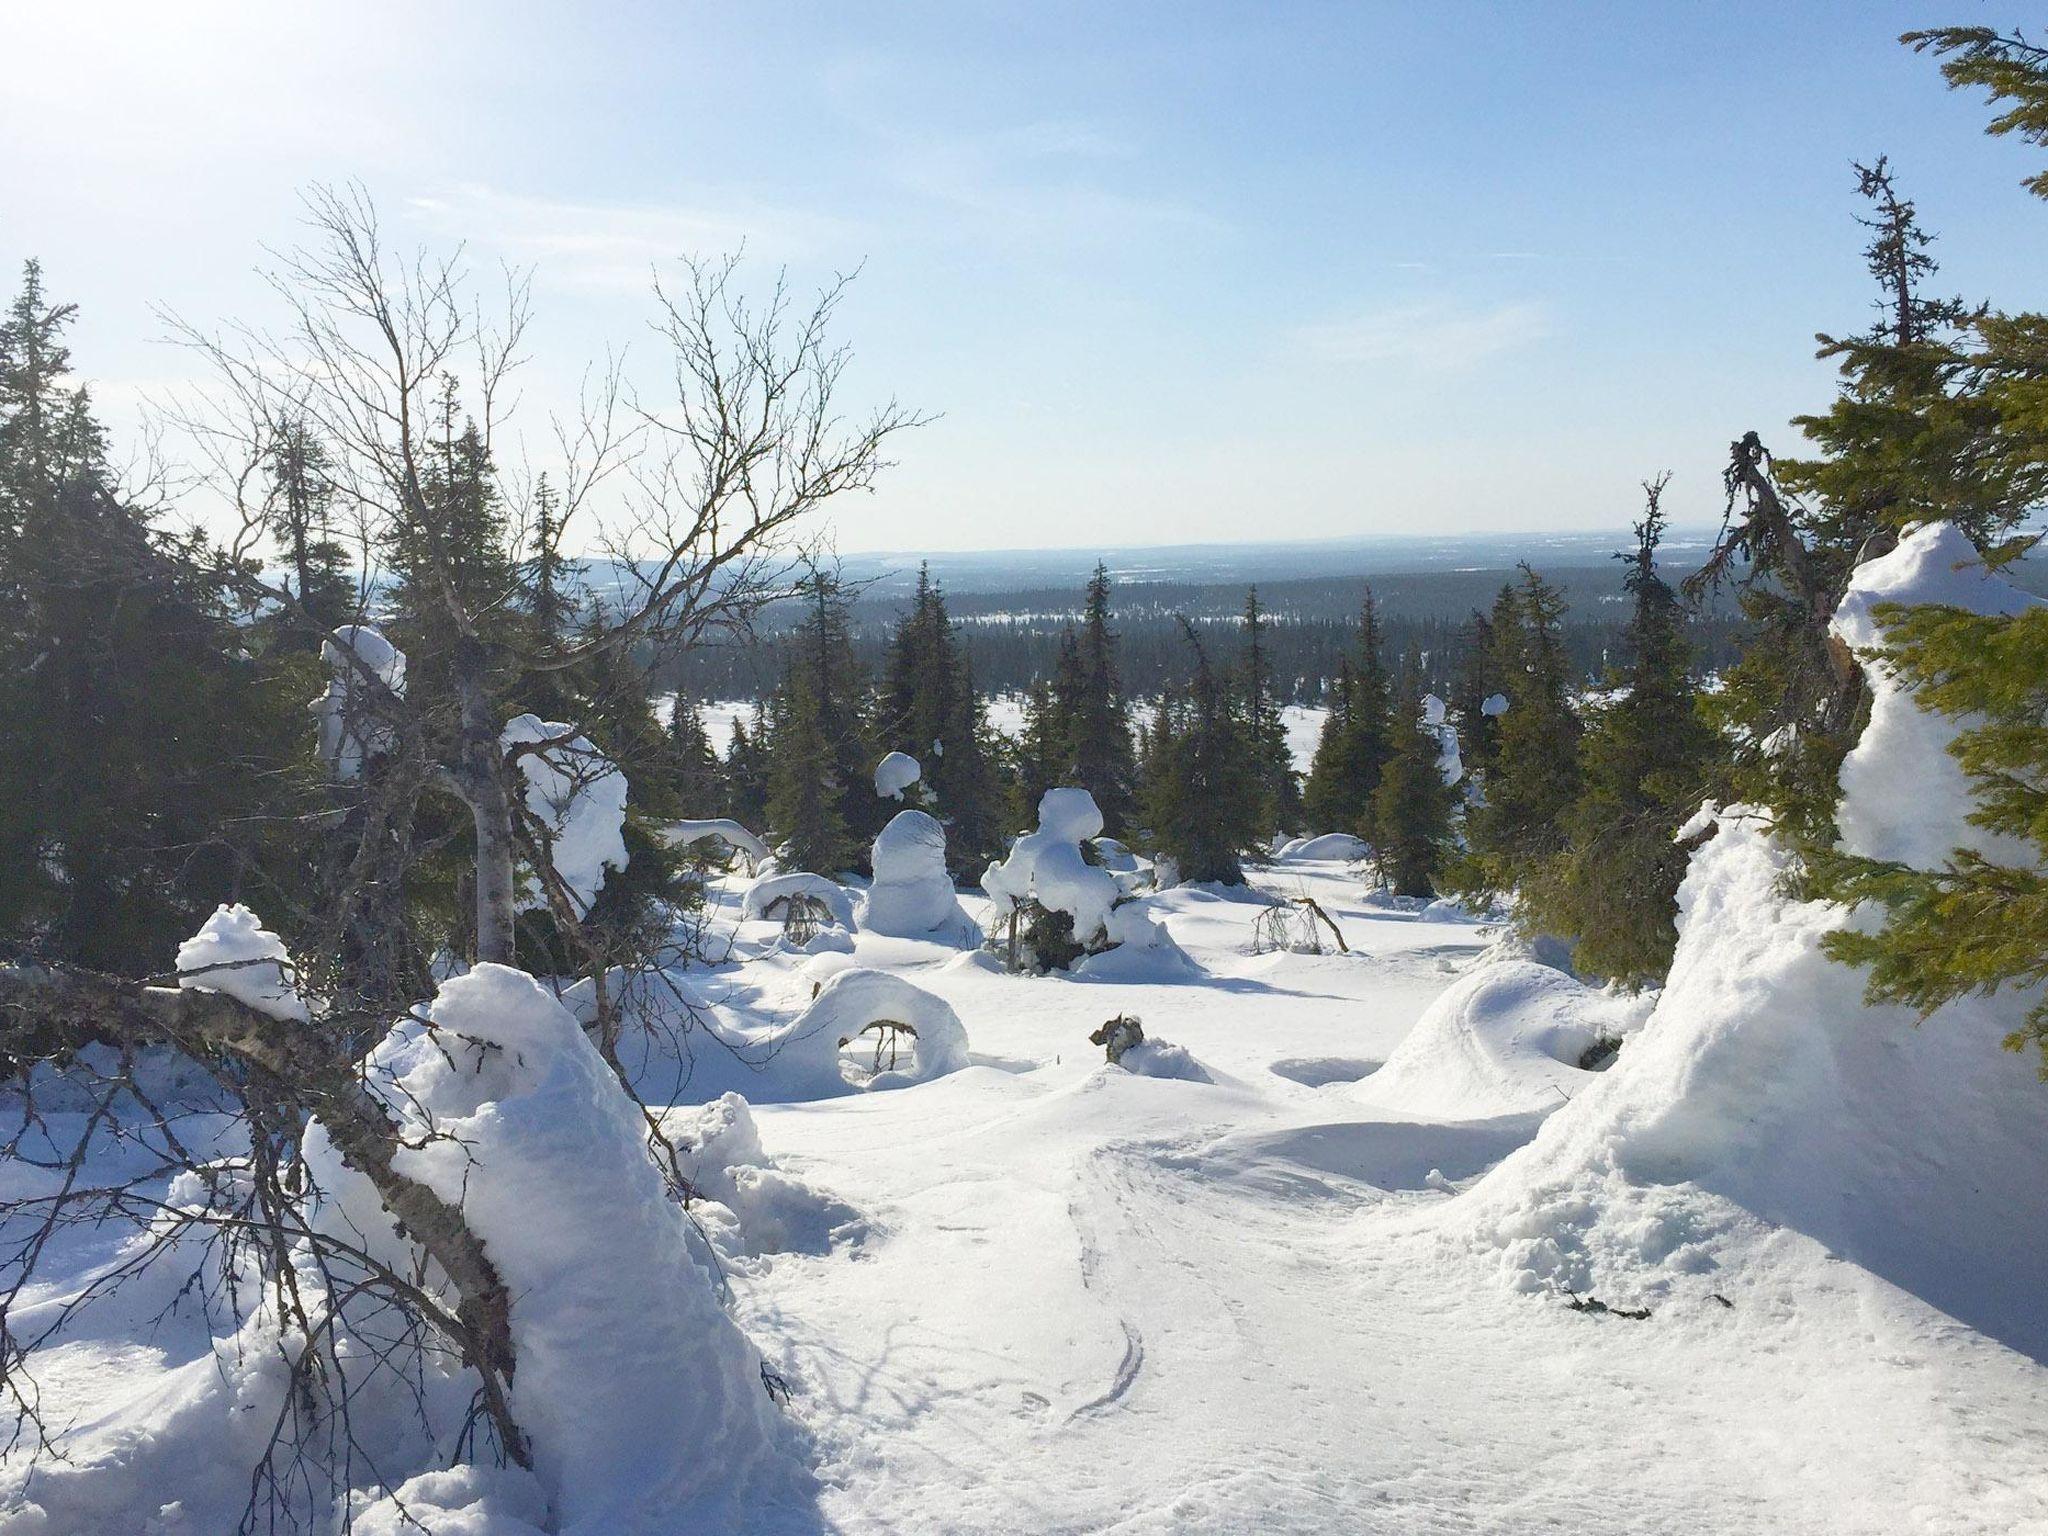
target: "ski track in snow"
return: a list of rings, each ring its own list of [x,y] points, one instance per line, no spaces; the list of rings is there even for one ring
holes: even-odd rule
[[[1840,1532],[2048,1530],[2048,1488],[2034,1435],[2048,1419],[2048,1373],[1789,1232],[1761,1241],[1755,1262],[1726,1278],[1735,1306],[1674,1307],[1645,1322],[1570,1312],[1561,1298],[1513,1294],[1491,1261],[1431,1227],[1429,1212],[1536,1132],[1542,1111],[1442,1123],[1368,1110],[1351,1093],[1490,935],[1363,908],[1341,865],[1262,871],[1271,889],[1311,889],[1346,928],[1355,956],[1245,956],[1251,905],[1195,890],[1170,897],[1172,935],[1215,974],[1209,987],[1115,986],[913,968],[966,1018],[981,1066],[902,1095],[759,1110],[769,1152],[873,1216],[881,1234],[852,1257],[782,1258],[740,1286],[742,1322],[793,1382],[822,1467],[821,1518],[843,1532]],[[1103,1067],[1086,1031],[1119,1010],[1195,1053],[1216,1084],[1144,1079]]]

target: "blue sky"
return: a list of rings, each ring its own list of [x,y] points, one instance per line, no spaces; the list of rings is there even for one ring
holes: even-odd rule
[[[164,303],[195,319],[260,312],[259,247],[293,239],[296,189],[313,180],[360,178],[399,233],[538,268],[528,402],[538,415],[610,343],[651,364],[644,279],[651,260],[745,244],[758,270],[786,264],[800,282],[865,263],[843,317],[856,391],[940,414],[902,444],[881,489],[835,516],[842,548],[975,548],[1623,525],[1648,474],[1675,471],[1669,504],[1686,520],[1715,516],[1724,445],[1750,426],[1788,442],[1787,418],[1828,398],[1812,333],[1860,325],[1867,311],[1849,160],[1888,152],[1940,238],[1944,285],[2012,307],[2048,303],[2040,258],[2048,213],[2017,186],[2036,164],[2025,146],[1982,137],[1987,110],[1894,41],[1908,26],[2017,19],[2008,9],[1859,0],[1859,4],[853,5],[12,6],[0,14],[0,55],[16,60],[0,109],[0,261],[40,254],[56,291],[84,305],[75,351],[115,420],[185,371],[149,308]]]

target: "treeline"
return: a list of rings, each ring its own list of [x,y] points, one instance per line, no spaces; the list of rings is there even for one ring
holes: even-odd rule
[[[1112,585],[1111,616],[1120,636],[1120,669],[1131,696],[1144,699],[1187,688],[1197,671],[1182,623],[1191,622],[1207,648],[1225,654],[1238,645],[1243,587],[1228,591],[1228,610],[1216,612],[1223,593],[1213,585],[1147,583]],[[1056,607],[1043,592],[976,596],[971,605],[985,616],[958,618],[958,645],[972,657],[978,686],[990,695],[1018,695],[1054,675],[1065,630],[1082,616],[1072,594],[1062,594]],[[1327,607],[1331,588],[1341,589],[1344,610],[1355,611],[1365,579],[1261,585],[1260,594],[1271,610],[1267,639],[1275,690],[1284,703],[1326,703],[1351,640],[1351,618],[1307,611]],[[1448,686],[1470,611],[1485,608],[1507,572],[1371,578],[1376,593],[1395,586],[1403,602],[1380,601],[1383,640],[1394,654],[1417,657],[1429,688]],[[800,617],[793,603],[769,612],[748,642],[702,647],[653,664],[654,686],[704,700],[766,698],[782,676]],[[1579,678],[1600,677],[1617,653],[1626,628],[1609,571],[1570,570],[1557,582],[1562,590],[1584,596],[1570,611],[1562,640]],[[845,606],[854,659],[872,676],[883,669],[902,607],[851,596]],[[1742,621],[1732,604],[1710,601],[1685,619],[1700,669],[1718,671],[1736,658]],[[1166,605],[1179,592],[1192,600],[1183,609]],[[1452,599],[1465,606],[1436,612]]]

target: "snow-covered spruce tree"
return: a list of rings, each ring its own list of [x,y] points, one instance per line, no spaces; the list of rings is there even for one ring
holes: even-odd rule
[[[1340,662],[1337,690],[1313,759],[1304,797],[1306,814],[1318,831],[1349,831],[1370,838],[1373,797],[1390,753],[1392,684],[1386,667],[1376,598],[1368,587],[1361,603],[1355,662],[1348,658]]]
[[[1564,817],[1577,798],[1581,781],[1577,747],[1581,726],[1571,702],[1572,678],[1560,631],[1565,604],[1556,589],[1525,564],[1510,607],[1493,615],[1494,637],[1507,678],[1507,710],[1500,720],[1497,756],[1484,785],[1485,801],[1472,809],[1467,821],[1470,855],[1459,875],[1460,888],[1496,892],[1513,891],[1565,845]]]
[[[1568,939],[1577,969],[1637,988],[1662,980],[1676,942],[1676,894],[1690,854],[1673,836],[1702,801],[1720,743],[1699,709],[1683,606],[1656,569],[1656,552],[1665,526],[1660,506],[1664,477],[1645,485],[1646,505],[1634,552],[1616,556],[1629,562],[1624,585],[1632,603],[1623,666],[1607,679],[1612,700],[1594,709],[1578,750],[1584,787],[1565,817],[1567,845],[1523,880],[1518,920],[1526,929]]]
[[[119,485],[85,387],[73,384],[65,334],[75,309],[49,300],[34,262],[0,325],[0,785],[0,930],[12,946],[108,970],[153,970],[213,906],[239,889],[304,892],[300,861],[277,836],[297,790],[313,778],[301,700],[315,687],[313,664],[306,655],[264,655],[245,641],[196,541],[166,534],[142,498]]]
[[[971,662],[946,611],[944,597],[924,566],[911,605],[892,637],[878,705],[878,732],[884,744],[918,759],[947,833],[947,862],[956,880],[978,872],[1001,850],[1004,821],[985,712],[975,689]]]
[[[1260,826],[1269,831],[1291,833],[1301,831],[1303,810],[1300,785],[1292,760],[1274,680],[1266,633],[1269,623],[1252,587],[1247,590],[1244,614],[1242,657],[1235,677],[1256,786]]]
[[[1435,884],[1450,843],[1453,796],[1439,769],[1440,737],[1424,723],[1419,661],[1411,657],[1401,669],[1391,714],[1391,752],[1374,793],[1372,813],[1376,857],[1381,876],[1397,895],[1424,898],[1435,893]]]
[[[1868,967],[1868,995],[1930,1011],[1959,997],[2048,981],[2048,661],[2048,609],[2033,607],[2003,617],[1925,606],[1898,614],[1879,608],[1885,665],[1913,691],[1918,704],[1964,723],[1949,749],[1965,772],[1976,805],[1970,820],[1990,835],[1986,848],[1954,850],[1938,869],[1846,855],[1834,849],[1812,850],[1814,884],[1825,894],[1847,902],[1876,901],[1884,910],[1883,926],[1837,932],[1827,946],[1838,959]],[[2048,316],[1973,311],[1966,319],[1973,360],[1968,399],[1924,414],[1951,427],[1959,417],[1976,429],[1968,478],[1959,478],[1955,436],[1930,430],[1912,438],[1911,492],[1925,496],[1929,511],[1955,519],[1984,548],[2011,531],[2014,509],[2039,506],[2048,477]],[[1982,87],[2004,110],[1988,129],[2048,145],[2048,48],[1974,25],[1906,34],[1907,44],[1943,57],[1943,74],[1955,87]],[[2048,1002],[2037,1001],[2006,1042],[2011,1049],[2038,1048],[2048,1078]],[[2025,183],[2039,196],[2048,197],[2048,172]],[[1958,507],[1978,514],[1975,525],[1954,516]]]
[[[1242,884],[1241,856],[1258,844],[1259,829],[1255,772],[1242,725],[1193,625],[1183,617],[1180,624],[1193,656],[1193,675],[1186,698],[1165,711],[1170,726],[1165,733],[1155,731],[1151,755],[1151,776],[1145,788],[1143,815],[1157,851],[1174,861],[1184,881]]]

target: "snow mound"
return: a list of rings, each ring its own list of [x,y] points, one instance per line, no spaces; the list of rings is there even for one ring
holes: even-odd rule
[[[907,809],[896,814],[877,837],[872,848],[873,879],[861,913],[861,926],[866,931],[899,937],[926,938],[952,944],[978,943],[979,929],[960,904],[945,863],[945,832],[938,820],[921,810]]]
[[[373,626],[360,624],[338,627],[322,644],[322,656],[331,673],[326,691],[309,706],[317,719],[318,750],[335,778],[346,781],[358,777],[364,760],[388,749],[392,740],[391,722],[381,718],[375,702],[380,686],[403,698],[406,681],[406,656]]]
[[[789,1058],[791,1072],[808,1072],[820,1085],[842,1094],[852,1090],[841,1055],[841,1045],[850,1046],[849,1061],[867,1064],[879,1059],[883,1065],[869,1072],[860,1086],[893,1089],[927,1081],[969,1066],[967,1034],[952,1008],[941,999],[889,972],[856,967],[833,974],[799,1017],[780,1034],[781,1055]],[[888,1024],[908,1027],[908,1039],[898,1039]]]
[[[486,963],[443,985],[425,1021],[405,1019],[370,1053],[364,1075],[402,1129],[396,1168],[462,1206],[514,1298],[511,1321],[517,1360],[511,1407],[533,1442],[535,1470],[565,1533],[640,1530],[655,1513],[681,1525],[720,1522],[760,1478],[778,1484],[790,1473],[778,1421],[760,1385],[758,1357],[715,1300],[710,1281],[689,1254],[684,1213],[669,1198],[647,1153],[641,1117],[574,1017],[529,975]],[[359,1175],[346,1167],[316,1124],[306,1140],[307,1164],[345,1222],[412,1273],[416,1264]]]
[[[538,824],[550,862],[579,918],[588,913],[609,871],[625,870],[629,857],[622,837],[629,788],[624,774],[572,725],[543,721],[529,712],[508,720],[500,739],[506,753],[544,741],[551,745],[519,753],[516,761],[523,777],[525,808]],[[544,907],[547,900],[538,878],[528,876],[521,891],[521,903],[530,908]]]
[[[1327,833],[1317,836],[1295,838],[1284,843],[1273,856],[1278,861],[1312,861],[1353,862],[1367,857],[1372,850],[1363,839],[1348,833]]]
[[[822,1254],[863,1228],[859,1213],[804,1181],[778,1169],[764,1150],[748,1100],[736,1092],[727,1092],[698,1108],[672,1110],[665,1118],[664,1127],[682,1150],[685,1172],[697,1192],[731,1212],[737,1228],[736,1241],[728,1248],[728,1257],[793,1252]],[[702,1224],[706,1214],[699,1205],[693,1206]]]
[[[855,926],[853,899],[845,887],[815,873],[798,871],[784,874],[769,875],[751,882],[742,897],[742,920],[783,921],[786,909],[784,905],[791,897],[804,896],[822,904],[835,925],[850,930]]]
[[[916,759],[901,751],[891,751],[882,758],[874,771],[873,782],[878,797],[901,801],[909,789],[918,784],[921,778],[921,766]]]
[[[1111,1070],[1121,1069],[1138,1076],[1206,1083],[1215,1081],[1209,1072],[1185,1047],[1161,1040],[1147,1039],[1129,1047]]]
[[[196,934],[179,945],[176,960],[180,988],[221,992],[273,1017],[304,1022],[310,1015],[296,988],[297,973],[280,936],[263,928],[257,914],[247,906],[223,904],[209,917]]]
[[[1497,692],[1486,697],[1480,705],[1481,714],[1490,717],[1500,717],[1509,711],[1509,699],[1503,694]]]
[[[359,1495],[350,1529],[358,1536],[418,1536],[423,1530],[435,1536],[543,1536],[549,1524],[545,1498],[533,1476],[513,1467],[498,1468],[467,1464],[419,1475],[402,1484],[394,1494],[369,1501]]]
[[[1505,960],[1467,973],[1437,998],[1376,1072],[1355,1088],[1356,1098],[1375,1107],[1436,1120],[1475,1120],[1558,1109],[1597,1078],[1578,1064],[1601,1039],[1621,1039],[1637,1027],[1648,1006],[1605,995],[1556,970],[1525,960]]]
[[[1964,770],[1947,749],[1959,729],[1957,721],[1920,709],[1910,689],[1881,662],[1865,661],[1871,700],[1871,723],[1839,771],[1843,797],[1838,816],[1844,850],[1875,859],[1897,861],[1925,869],[1941,868],[1954,848],[1970,848],[1995,860],[2024,866],[2037,857],[2030,845],[1971,826],[1965,819],[1972,806]],[[1909,531],[1893,552],[1860,568],[1831,625],[1835,633],[1860,653],[1884,643],[1875,611],[1882,604],[1940,604],[1982,614],[2013,615],[2041,602],[1986,569],[1971,542],[1951,525],[1938,522]]]
[[[1453,1204],[1459,1222],[1494,1250],[1517,1287],[1596,1289],[1605,1300],[1655,1299],[1743,1261],[1744,1239],[1787,1228],[2037,1359],[2048,1358],[2048,1323],[2037,1304],[2039,1275],[2048,1272],[2048,1150],[2040,1134],[2041,1088],[2029,1063],[1999,1046],[2036,994],[2029,990],[1950,1003],[1919,1024],[1910,1009],[1864,1006],[1861,974],[1822,953],[1823,935],[1846,922],[1878,919],[1786,895],[1791,861],[1757,813],[1719,812],[1717,833],[1695,853],[1679,895],[1680,938],[1671,973],[1650,1017],[1610,1070],[1549,1119],[1535,1139]],[[1942,857],[1969,805],[1956,778],[1901,776],[1956,728],[1891,693],[1893,681],[1875,674],[1872,719],[1846,770],[1842,824],[1852,845]],[[1955,570],[1961,545],[1950,530],[1925,527],[1858,572],[1841,621],[1844,635],[1867,639],[1862,617],[1876,602],[1936,600],[2007,613],[2020,601],[1999,583]]]

